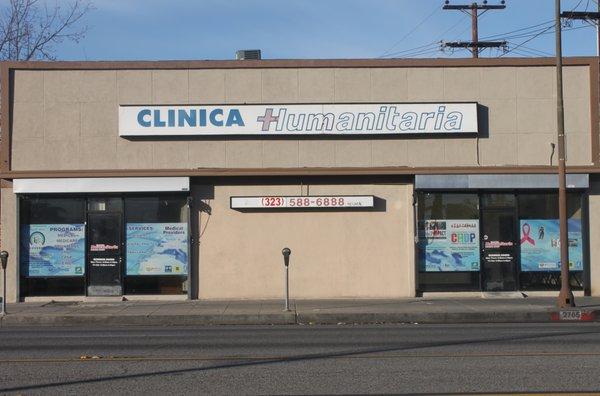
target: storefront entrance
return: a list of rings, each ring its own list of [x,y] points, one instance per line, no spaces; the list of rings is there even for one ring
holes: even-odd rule
[[[86,195],[23,195],[20,199],[20,289],[21,297],[54,296],[115,296],[144,294],[149,295],[188,295],[189,258],[190,254],[189,225],[189,207],[187,197],[183,194],[90,194]]]
[[[483,194],[481,198],[482,205],[481,214],[482,238],[481,242],[482,252],[481,258],[483,287],[483,291],[515,291],[517,286],[516,280],[518,245],[516,228],[517,216],[515,205],[515,196],[511,194]]]
[[[560,289],[560,267],[558,201],[556,191],[530,191],[526,190],[498,191],[480,191],[453,192],[423,191],[418,193],[416,209],[418,236],[416,257],[419,268],[418,287],[420,292],[441,291],[472,291],[495,292],[528,291],[556,291]],[[569,192],[567,202],[568,208],[570,285],[575,290],[585,290],[585,272],[589,270],[588,262],[587,231],[585,221],[585,196],[578,192]]]
[[[89,212],[88,217],[88,253],[86,262],[88,275],[87,290],[87,296],[120,296],[123,292],[122,288],[123,258],[122,227],[122,221],[121,214],[117,213],[97,213]]]

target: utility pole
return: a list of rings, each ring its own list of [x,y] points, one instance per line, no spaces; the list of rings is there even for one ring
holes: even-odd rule
[[[486,0],[481,4],[474,2],[470,4],[456,5],[451,5],[449,0],[446,0],[442,10],[458,10],[465,13],[470,13],[471,17],[472,32],[471,37],[471,41],[444,42],[441,47],[456,48],[466,48],[470,50],[473,58],[478,58],[479,56],[480,49],[489,48],[506,48],[508,42],[504,41],[479,41],[478,34],[478,17],[489,10],[497,10],[506,8],[505,4],[505,0],[502,0],[500,4],[494,5],[488,5]]]
[[[597,27],[597,56],[600,56],[600,2],[598,2],[598,12],[565,11],[560,14],[561,18],[575,20],[594,21]]]
[[[599,63],[600,61],[600,1],[598,1],[598,5],[597,12],[591,12],[569,11],[563,12],[559,15],[565,19],[576,20],[580,20],[585,21],[596,24],[597,32],[597,47],[596,49],[598,58]],[[592,164],[599,164],[600,158],[592,158]],[[600,98],[600,75],[597,84]],[[600,109],[600,100],[598,105]]]
[[[559,229],[560,251],[561,275],[561,287],[557,303],[558,308],[575,307],[574,297],[570,287],[569,276],[568,237],[566,179],[565,148],[564,113],[563,96],[562,65],[562,43],[561,20],[561,4],[560,0],[555,0],[555,18],[556,40],[556,62],[557,84],[557,123],[558,145],[558,168],[559,190]]]

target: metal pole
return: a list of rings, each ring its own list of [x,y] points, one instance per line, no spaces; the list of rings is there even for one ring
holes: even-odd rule
[[[3,269],[2,274],[3,272],[3,296],[2,300],[1,309],[0,315],[5,315],[6,313],[6,269]]]
[[[289,304],[289,259],[291,254],[291,250],[289,248],[285,247],[282,251],[283,259],[284,257],[285,275],[285,307],[284,311],[290,311]]]
[[[597,36],[597,55],[598,57],[597,62],[600,63],[600,18],[598,18],[597,20],[596,18]],[[600,113],[600,74],[599,72],[597,84],[599,99],[598,103],[599,111]],[[599,158],[592,158],[592,164],[598,164]],[[600,0],[598,2],[598,13],[600,13]]]
[[[289,306],[289,267],[287,266],[285,266],[285,311],[290,311]]]
[[[472,52],[472,57],[474,58],[478,58],[478,10],[477,3],[473,3],[471,6],[472,29],[472,42],[474,46],[473,45]]]
[[[559,228],[561,275],[561,287],[557,303],[558,308],[571,307],[575,305],[573,296],[569,282],[568,232],[567,215],[566,171],[565,156],[565,141],[564,118],[563,92],[562,73],[562,48],[561,25],[560,13],[561,5],[560,0],[555,0],[555,18],[556,40],[556,61],[557,83],[557,111],[558,157],[559,199]]]

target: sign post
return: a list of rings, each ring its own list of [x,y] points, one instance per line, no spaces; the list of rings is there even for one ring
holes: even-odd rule
[[[9,255],[7,251],[1,251],[0,254],[0,261],[2,269],[3,275],[3,294],[1,308],[0,315],[6,315],[6,281],[7,275],[6,277],[7,260]]]
[[[284,311],[288,312],[289,310],[290,312],[289,305],[289,258],[291,254],[291,250],[286,247],[282,250],[282,254],[284,258],[285,274],[285,307]]]

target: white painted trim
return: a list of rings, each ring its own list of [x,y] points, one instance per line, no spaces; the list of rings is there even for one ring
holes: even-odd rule
[[[37,179],[15,179],[13,182],[13,193],[105,193],[128,192],[174,192],[189,191],[189,177],[125,177],[121,178],[59,178]]]

